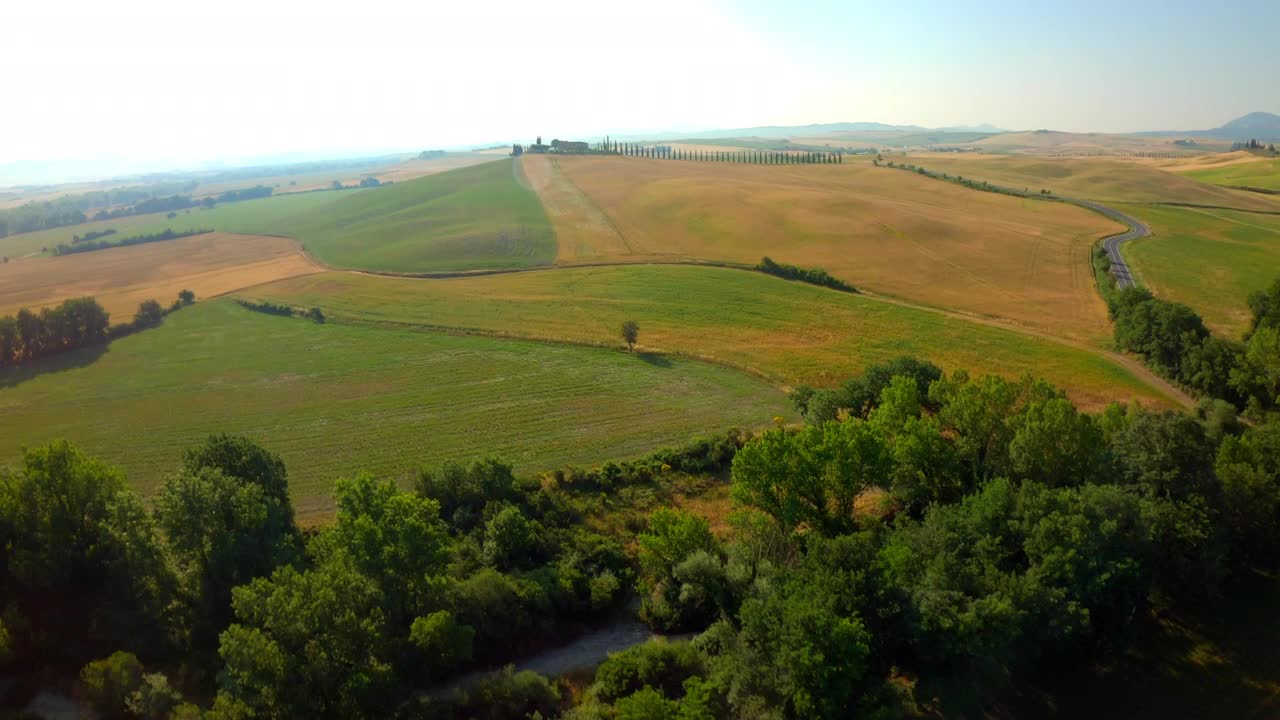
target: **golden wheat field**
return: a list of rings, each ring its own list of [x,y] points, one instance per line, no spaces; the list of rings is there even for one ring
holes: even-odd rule
[[[947,153],[909,153],[904,159],[894,156],[897,160],[969,179],[1036,192],[1046,188],[1056,195],[1102,201],[1152,203],[1181,203],[1259,211],[1280,211],[1280,198],[1220,187],[1185,177],[1170,170],[1199,166],[1192,160],[1162,160],[1091,158],[1046,158],[1042,157],[975,155]]]
[[[45,257],[0,265],[0,315],[11,314],[24,307],[35,308],[54,305],[70,297],[93,296],[110,312],[114,323],[128,321],[142,301],[155,298],[168,305],[182,289],[191,289],[199,299],[220,295],[246,287],[323,270],[301,252],[294,241],[283,238],[214,232],[189,238],[53,257]]]
[[[864,290],[983,316],[1002,318],[1077,339],[1100,341],[1109,333],[1104,306],[1096,293],[1089,267],[1090,246],[1100,237],[1123,229],[1109,220],[1074,207],[985,193],[856,160],[834,165],[763,166],[608,157],[562,157],[538,169],[564,175],[538,184],[561,243],[560,263],[574,263],[589,252],[594,260],[700,261],[753,265],[766,255],[780,262],[822,268]],[[526,169],[544,160],[528,158]]]

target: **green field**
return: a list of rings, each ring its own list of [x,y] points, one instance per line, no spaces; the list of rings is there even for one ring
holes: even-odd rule
[[[169,228],[179,231],[190,229],[206,229],[249,234],[285,234],[278,229],[286,226],[292,218],[316,212],[319,208],[367,191],[359,190],[345,190],[287,194],[252,200],[218,204],[213,209],[197,208],[176,212],[176,218],[168,218],[166,213],[156,213],[105,220],[0,238],[0,254],[15,258],[53,248],[59,244],[70,244],[73,236],[115,228],[116,234],[101,238],[101,242],[114,242],[129,236],[159,232]]]
[[[388,272],[425,272],[517,268],[552,264],[556,255],[556,240],[546,213],[535,193],[517,182],[511,160],[500,160],[361,192],[274,226],[270,232],[298,238],[316,258],[333,266]]]
[[[329,508],[333,480],[363,469],[403,480],[417,467],[450,458],[465,460],[496,452],[525,472],[633,456],[731,426],[758,427],[789,411],[780,391],[751,376],[711,364],[602,349],[312,322],[251,312],[226,299],[201,303],[170,316],[162,327],[116,341],[98,357],[92,350],[64,355],[43,364],[35,378],[14,370],[0,372],[0,464],[15,463],[21,448],[63,437],[122,469],[145,494],[177,467],[182,450],[219,431],[247,434],[282,455],[290,471],[294,501],[301,515],[323,516]]]
[[[102,239],[108,242],[132,235],[199,228],[240,233],[282,235],[299,239],[317,260],[339,267],[388,272],[416,273],[519,268],[552,264],[556,256],[556,239],[549,220],[535,193],[518,183],[510,160],[500,160],[371,189],[287,194],[256,200],[220,204],[212,209],[190,209],[170,219],[163,213],[101,221],[0,239],[0,254],[16,259],[70,241],[73,236],[114,227],[118,234]]]
[[[1248,187],[1269,190],[1280,191],[1280,159],[1266,159],[1251,162],[1228,165],[1216,168],[1187,171],[1182,174],[1200,181],[1217,185]]]
[[[1111,360],[1081,348],[937,313],[737,270],[681,265],[639,265],[539,271],[480,277],[427,280],[373,277],[350,273],[327,273],[283,281],[245,292],[248,297],[322,308],[336,321],[445,328],[588,344],[617,345],[620,322],[634,318],[641,326],[640,343],[644,347],[702,358],[751,371],[787,385],[802,382],[823,386],[844,381],[872,364],[907,354],[929,357],[944,367],[1016,377],[1030,371],[1066,388],[1078,402],[1095,409],[1112,400],[1134,398],[1161,404],[1169,399]]]
[[[1117,206],[1147,222],[1155,234],[1126,244],[1122,250],[1141,282],[1163,298],[1185,303],[1201,314],[1212,329],[1231,337],[1239,337],[1248,327],[1251,316],[1245,300],[1249,293],[1265,288],[1280,275],[1280,216],[1209,209],[1135,206]]]

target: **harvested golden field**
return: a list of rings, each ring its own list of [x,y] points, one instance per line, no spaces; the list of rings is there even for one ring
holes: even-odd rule
[[[1039,153],[1110,152],[1118,153],[1137,152],[1187,152],[1209,149],[1228,149],[1230,142],[1201,138],[1194,139],[1198,146],[1194,148],[1180,147],[1174,144],[1175,137],[1149,137],[1119,134],[1099,133],[1078,133],[1042,130],[999,134],[970,143],[974,147],[991,151],[1007,151],[1023,153]]]
[[[167,305],[183,289],[192,289],[199,300],[260,284],[323,270],[302,253],[295,242],[286,238],[220,233],[216,232],[182,239],[53,257],[36,258],[25,262],[0,265],[0,315],[11,314],[23,307],[33,308],[53,305],[72,297],[93,296],[110,312],[115,323],[129,320],[142,301],[154,298]]]
[[[1095,291],[1089,265],[1089,249],[1097,239],[1122,229],[1119,225],[1076,207],[981,192],[860,161],[831,165],[764,166],[605,157],[564,157],[553,164],[609,221],[609,229],[621,236],[623,249],[611,233],[600,232],[595,256],[621,261],[703,261],[753,265],[766,255],[780,262],[820,268],[865,290],[971,314],[999,318],[1073,338],[1101,342],[1109,335],[1105,307]],[[558,231],[566,223],[550,213]],[[575,235],[576,247],[588,243]]]
[[[929,170],[1034,192],[1045,189],[1062,196],[1102,201],[1183,203],[1261,211],[1280,211],[1280,198],[1215,186],[1186,177],[1145,161],[1102,158],[1055,158],[1020,156],[963,155],[952,153],[913,153],[906,154],[905,162],[923,167]]]
[[[558,169],[559,159],[551,155],[531,154],[522,157],[515,165],[518,180],[537,193],[553,225],[557,244],[557,263],[570,264],[629,256],[630,249],[621,235],[606,216]]]

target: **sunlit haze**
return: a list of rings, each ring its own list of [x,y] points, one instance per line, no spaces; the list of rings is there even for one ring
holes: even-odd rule
[[[602,133],[856,121],[942,126],[987,122],[1004,128],[1109,131],[1208,128],[1253,110],[1280,111],[1273,81],[1280,64],[1273,42],[1280,25],[1280,3],[1119,2],[1034,3],[1018,2],[735,2],[692,0],[604,3],[569,0],[530,3],[243,0],[201,5],[154,0],[46,0],[11,4],[4,10],[6,36],[0,52],[7,83],[0,162],[116,158],[138,164],[228,161],[285,153],[401,151],[532,139],[535,134],[593,138]]]

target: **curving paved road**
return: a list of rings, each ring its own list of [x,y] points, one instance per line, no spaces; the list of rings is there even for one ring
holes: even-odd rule
[[[1126,232],[1104,238],[1102,242],[1111,264],[1111,270],[1120,289],[1137,286],[1130,271],[1120,252],[1119,246],[1126,241],[1151,235],[1150,228],[1143,222],[1127,214],[1095,202],[1075,199],[1058,198],[1066,202],[1092,210],[1130,227]]]

